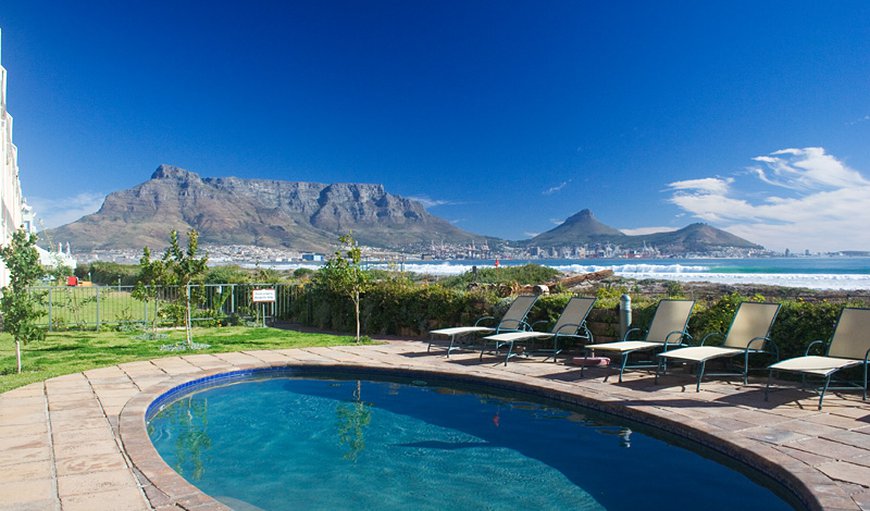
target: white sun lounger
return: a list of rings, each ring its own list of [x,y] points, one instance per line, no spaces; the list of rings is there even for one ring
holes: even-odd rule
[[[597,298],[579,297],[571,297],[560,316],[550,332],[524,331],[501,333],[484,337],[484,345],[481,350],[481,360],[485,349],[485,341],[492,341],[495,346],[496,355],[502,347],[507,346],[508,348],[505,358],[505,366],[509,359],[516,355],[514,348],[514,343],[553,338],[553,348],[548,351],[552,354],[543,360],[548,360],[551,355],[555,363],[556,356],[562,351],[559,347],[559,341],[568,338],[592,340],[592,335],[586,326],[585,321]]]
[[[696,391],[700,392],[700,386],[708,361],[719,358],[744,357],[740,372],[708,373],[708,376],[724,376],[739,375],[743,377],[743,383],[747,384],[750,355],[769,354],[779,357],[776,347],[769,338],[770,331],[780,308],[780,304],[768,303],[742,302],[738,307],[727,334],[713,333],[706,335],[701,341],[701,345],[670,350],[659,354],[660,362],[656,375],[656,383],[660,374],[666,373],[668,361],[677,361],[698,364]],[[705,346],[706,341],[715,336],[724,336],[723,346]]]
[[[813,341],[807,348],[805,356],[788,359],[771,365],[764,398],[767,400],[774,371],[781,371],[824,378],[824,384],[817,389],[819,396],[818,410],[821,410],[826,390],[834,389],[863,388],[863,399],[867,400],[868,376],[868,358],[870,358],[870,310],[861,308],[843,308],[831,339],[827,342],[820,340]],[[843,381],[843,386],[830,387],[833,375],[844,369],[862,365],[864,369],[862,385]],[[824,355],[808,355],[815,346],[824,346]]]
[[[485,316],[478,319],[473,326],[449,327],[430,331],[430,340],[427,352],[431,350],[435,336],[445,336],[449,338],[450,342],[447,352],[448,358],[452,351],[460,349],[460,345],[467,339],[475,335],[491,333],[511,332],[531,329],[525,320],[529,311],[537,299],[536,295],[519,295],[514,300],[500,321],[495,325],[491,327],[482,326],[481,323],[496,320],[494,316]]]
[[[694,304],[694,300],[676,300],[666,299],[659,302],[647,333],[644,340],[628,340],[632,333],[641,331],[637,328],[632,328],[625,333],[622,341],[587,345],[587,357],[590,352],[602,351],[619,356],[620,360],[619,373],[619,382],[622,382],[623,374],[626,368],[657,368],[657,362],[651,361],[646,361],[629,365],[629,358],[633,353],[657,350],[666,350],[671,346],[682,346],[684,338],[688,337],[687,326]],[[609,372],[604,381],[610,377]],[[581,375],[583,370],[581,366]]]

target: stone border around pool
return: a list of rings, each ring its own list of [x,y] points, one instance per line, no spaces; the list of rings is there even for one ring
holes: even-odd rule
[[[164,462],[154,447],[147,433],[146,415],[153,403],[182,386],[221,381],[224,375],[246,375],[285,369],[289,371],[298,370],[300,376],[310,373],[322,374],[331,371],[343,374],[356,371],[374,376],[395,376],[425,379],[430,378],[462,384],[471,384],[550,399],[631,420],[696,444],[744,464],[766,475],[792,493],[795,500],[808,510],[823,510],[824,506],[810,488],[818,479],[818,473],[814,469],[793,460],[785,459],[774,449],[762,443],[726,432],[715,435],[703,430],[702,423],[692,424],[668,416],[664,410],[657,408],[639,409],[620,405],[619,400],[598,399],[582,394],[582,390],[571,391],[549,387],[534,377],[512,373],[473,375],[437,368],[387,367],[356,362],[352,363],[266,363],[241,366],[229,371],[224,369],[201,372],[195,375],[178,376],[149,388],[132,398],[121,411],[119,425],[121,441],[135,471],[158,491],[165,502],[192,511],[232,511],[228,507],[202,492],[187,481]],[[228,376],[228,380],[239,380]]]

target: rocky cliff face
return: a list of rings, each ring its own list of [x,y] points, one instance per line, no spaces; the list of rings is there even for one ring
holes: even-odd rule
[[[160,165],[148,181],[130,189],[111,193],[98,212],[54,230],[51,234],[54,239],[68,240],[79,249],[165,247],[171,228],[183,232],[192,228],[199,231],[202,244],[236,244],[324,251],[335,245],[337,237],[350,231],[361,244],[390,248],[434,241],[461,242],[482,238],[456,228],[449,223],[431,215],[417,202],[387,193],[382,185],[345,183],[329,184],[234,178],[202,178],[197,174],[174,166]]]

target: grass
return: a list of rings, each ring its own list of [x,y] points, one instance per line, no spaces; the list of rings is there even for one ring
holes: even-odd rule
[[[23,373],[15,373],[15,350],[14,343],[8,334],[0,334],[0,393],[35,382],[58,376],[126,362],[195,353],[216,353],[247,350],[296,348],[308,347],[349,345],[355,342],[353,337],[301,332],[271,328],[234,327],[194,328],[193,335],[195,343],[210,344],[210,348],[193,351],[165,351],[160,349],[163,345],[182,343],[185,336],[184,330],[168,331],[169,339],[141,340],[136,338],[141,332],[72,331],[47,333],[45,340],[26,344],[22,350]]]

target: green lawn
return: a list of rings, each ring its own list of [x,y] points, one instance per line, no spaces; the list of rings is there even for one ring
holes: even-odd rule
[[[174,352],[161,350],[160,346],[184,342],[184,330],[175,330],[168,332],[169,338],[160,340],[140,340],[135,338],[139,333],[81,331],[48,332],[45,340],[28,344],[22,349],[23,374],[15,374],[15,354],[14,343],[8,334],[0,334],[0,393],[25,385],[57,376],[125,362],[194,353],[215,353],[246,350],[293,348],[323,346],[349,345],[355,342],[353,337],[301,332],[271,328],[234,327],[194,328],[194,342],[211,345],[205,350]]]

